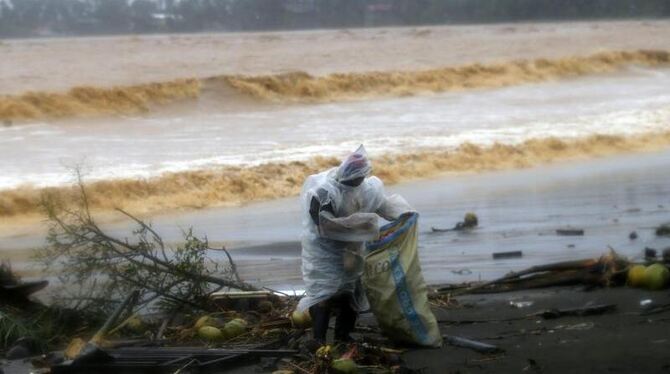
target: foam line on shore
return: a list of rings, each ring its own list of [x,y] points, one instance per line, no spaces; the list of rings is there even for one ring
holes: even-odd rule
[[[98,211],[107,211],[119,207],[138,214],[152,214],[169,211],[198,209],[209,207],[237,205],[248,202],[273,199],[297,195],[307,175],[338,165],[339,159],[318,157],[305,161],[296,161],[284,163],[271,163],[248,167],[229,167],[164,174],[157,177],[145,179],[117,179],[92,182],[87,185],[91,209]],[[519,144],[497,144],[487,147],[466,143],[453,150],[428,150],[397,154],[382,155],[373,159],[374,173],[388,184],[449,173],[464,173],[529,167],[552,162],[591,158],[623,153],[660,150],[670,146],[670,131],[640,134],[633,136],[594,135],[583,138],[562,140],[557,138],[531,139]],[[28,186],[9,190],[0,191],[0,220],[8,220],[21,217],[36,217],[41,213],[40,202],[43,194],[55,194],[66,204],[72,204],[76,188],[69,186],[38,188]]]

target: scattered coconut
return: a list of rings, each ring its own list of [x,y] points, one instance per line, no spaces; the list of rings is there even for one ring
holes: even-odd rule
[[[345,358],[343,359],[337,359],[332,362],[331,367],[335,373],[344,374],[352,374],[358,372],[358,368],[356,364],[352,359]]]
[[[236,319],[225,324],[224,329],[223,327],[223,332],[227,338],[232,338],[241,335],[246,332],[246,323],[244,320]]]
[[[202,327],[206,326],[221,327],[222,323],[217,319],[213,317],[206,315],[201,317],[196,321],[194,327],[196,330],[200,329]]]
[[[646,267],[643,265],[635,265],[629,269],[627,277],[627,282],[629,286],[634,287],[643,287],[645,283],[645,275]]]
[[[198,336],[202,339],[206,340],[210,342],[219,341],[224,339],[224,333],[219,329],[215,327],[211,326],[204,326],[198,329]]]
[[[265,314],[272,312],[273,308],[273,303],[267,300],[264,300],[260,302],[259,303],[257,308],[258,312]]]
[[[670,272],[667,267],[661,264],[657,263],[646,268],[644,276],[645,280],[645,284],[649,290],[660,290],[665,288],[670,278]]]
[[[143,331],[144,327],[144,324],[141,318],[137,315],[134,315],[127,319],[125,323],[125,327],[129,330],[133,332],[139,332]]]
[[[308,311],[301,312],[297,310],[292,313],[291,318],[292,325],[297,328],[306,328],[310,327],[312,323],[311,318],[311,317]]]

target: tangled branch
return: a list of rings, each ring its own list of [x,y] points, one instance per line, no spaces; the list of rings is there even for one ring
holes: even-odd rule
[[[42,201],[48,217],[49,228],[46,247],[38,254],[48,271],[60,274],[59,279],[64,285],[63,292],[73,293],[68,296],[64,295],[60,300],[70,302],[70,307],[85,309],[97,308],[101,311],[108,311],[133,289],[142,289],[137,306],[156,306],[171,310],[180,305],[203,309],[207,304],[207,296],[212,292],[227,288],[250,290],[256,289],[240,279],[232,258],[228,255],[229,264],[225,269],[207,257],[208,247],[207,239],[195,237],[192,229],[185,230],[183,243],[175,248],[166,246],[159,234],[148,224],[122,209],[116,210],[136,225],[131,237],[122,239],[111,236],[102,230],[92,217],[84,185],[78,173],[79,201],[75,209],[63,207],[56,196],[45,196]]]

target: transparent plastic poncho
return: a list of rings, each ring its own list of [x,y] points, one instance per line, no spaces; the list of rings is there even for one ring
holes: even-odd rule
[[[347,169],[354,172],[348,174],[341,169],[347,165],[346,159],[339,167],[308,177],[301,192],[301,202],[303,218],[302,247],[302,271],[306,289],[305,296],[300,301],[297,309],[302,311],[337,294],[350,293],[353,297],[352,307],[357,310],[366,310],[368,306],[361,283],[361,277],[363,270],[363,249],[365,241],[376,240],[379,235],[379,216],[389,220],[394,220],[402,214],[413,210],[405,200],[398,195],[386,196],[382,181],[376,177],[367,177],[361,185],[354,187],[341,183],[339,177],[366,177],[370,170],[366,155],[366,160],[360,163],[361,169]],[[318,226],[311,210],[315,201],[322,207],[329,207],[318,212]]]

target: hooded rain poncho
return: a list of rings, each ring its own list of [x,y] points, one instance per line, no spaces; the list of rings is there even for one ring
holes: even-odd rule
[[[305,297],[300,300],[298,310],[302,311],[337,294],[350,293],[353,297],[352,307],[359,311],[367,309],[368,305],[361,284],[361,277],[363,270],[363,242],[377,239],[379,235],[379,216],[389,220],[393,220],[412,209],[406,201],[398,195],[386,196],[382,181],[376,177],[370,177],[371,167],[365,151],[362,145],[358,150],[345,159],[340,166],[308,177],[303,187],[301,198],[303,218],[302,249],[302,271],[306,289]],[[350,186],[343,183],[362,177],[366,179],[358,186]]]

